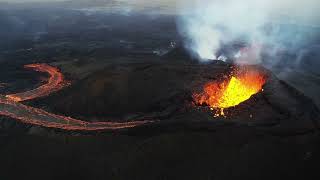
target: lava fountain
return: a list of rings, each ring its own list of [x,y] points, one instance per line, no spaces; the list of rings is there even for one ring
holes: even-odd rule
[[[219,82],[215,81],[206,83],[203,88],[203,91],[199,93],[194,93],[193,97],[196,103],[196,104],[209,106],[212,110],[216,109],[220,110],[219,113],[216,113],[215,116],[225,115],[223,110],[226,108],[234,107],[247,100],[253,95],[263,90],[262,88],[266,81],[265,75],[258,71],[250,68],[246,68],[242,67],[237,69],[232,72],[228,79]]]

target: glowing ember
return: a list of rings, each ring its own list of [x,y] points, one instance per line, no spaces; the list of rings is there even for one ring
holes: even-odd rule
[[[217,116],[221,115],[224,116],[224,109],[238,105],[242,102],[246,101],[253,95],[257,93],[262,90],[262,86],[264,85],[265,81],[265,77],[260,73],[256,71],[249,71],[235,73],[238,75],[233,75],[230,79],[222,82],[211,82],[207,83],[204,87],[204,92],[198,94],[194,94],[194,98],[197,104],[210,106],[212,110],[216,109],[220,109],[219,113],[215,114]]]

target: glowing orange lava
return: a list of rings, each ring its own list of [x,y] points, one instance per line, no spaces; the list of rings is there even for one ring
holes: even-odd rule
[[[231,78],[222,82],[211,82],[207,83],[204,87],[203,92],[194,94],[194,99],[197,104],[210,106],[211,109],[220,109],[219,113],[216,114],[216,116],[223,115],[224,117],[224,113],[223,109],[236,106],[243,102],[247,100],[253,95],[257,93],[262,90],[262,87],[265,83],[265,78],[262,74],[257,71],[253,70],[244,70],[246,71],[240,70],[242,71],[238,71],[231,76]]]
[[[50,76],[47,83],[35,89],[28,91],[14,94],[6,95],[6,97],[14,101],[19,102],[29,100],[40,97],[49,95],[51,93],[59,90],[66,86],[68,84],[64,79],[64,75],[60,72],[58,68],[45,64],[30,64],[23,67],[28,68],[41,72],[45,72],[49,73]]]
[[[4,95],[0,95],[0,115],[7,116],[25,123],[47,127],[68,130],[82,130],[86,131],[101,130],[112,130],[117,129],[130,128],[148,123],[153,122],[152,120],[140,120],[128,122],[105,122],[107,121],[99,122],[89,122],[47,112],[41,109],[36,108],[25,105],[20,102],[48,95],[53,92],[59,90],[67,85],[67,84],[62,73],[56,68],[46,64],[31,64],[24,67],[31,68],[37,71],[45,72],[49,73],[50,76],[47,83],[35,89],[25,92],[3,96]]]

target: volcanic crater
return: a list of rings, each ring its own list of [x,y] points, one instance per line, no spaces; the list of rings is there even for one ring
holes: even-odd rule
[[[237,67],[229,63],[213,62],[208,64],[167,62],[150,62],[148,63],[123,63],[109,66],[92,74],[85,78],[74,83],[70,86],[54,93],[49,96],[33,100],[28,103],[41,107],[46,106],[50,111],[68,116],[86,119],[93,122],[101,121],[101,119],[107,119],[116,122],[132,121],[145,118],[151,119],[156,122],[142,127],[152,127],[163,130],[182,129],[215,128],[221,124],[234,124],[252,126],[276,133],[300,133],[312,131],[316,131],[319,127],[320,112],[311,100],[298,91],[276,77],[270,71],[258,66],[245,66],[260,72],[265,76],[265,83],[260,91],[238,105],[223,109],[225,115],[215,116],[221,109],[214,109],[207,105],[201,105],[194,100],[193,96],[194,92],[201,92],[206,83],[230,79],[230,73]]]

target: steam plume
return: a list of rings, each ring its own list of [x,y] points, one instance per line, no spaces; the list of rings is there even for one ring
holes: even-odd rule
[[[178,23],[179,32],[185,39],[185,47],[196,57],[202,61],[217,59],[225,59],[218,56],[218,52],[222,45],[241,39],[246,41],[249,45],[254,47],[254,52],[248,52],[246,59],[249,63],[260,63],[260,51],[262,46],[271,45],[277,49],[284,41],[291,41],[291,44],[300,44],[308,39],[303,35],[298,37],[295,29],[281,29],[273,24],[281,24],[285,23],[294,24],[314,25],[318,22],[319,18],[318,13],[320,9],[320,2],[317,0],[247,0],[185,0],[178,3],[179,10],[181,14]],[[241,63],[241,51],[234,55]],[[274,52],[270,50],[269,54]]]

